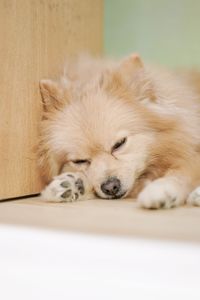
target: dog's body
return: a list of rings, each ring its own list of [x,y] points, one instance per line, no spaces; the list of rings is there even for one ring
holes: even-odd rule
[[[66,75],[58,82],[47,80],[41,80],[41,90],[44,103],[44,110],[39,147],[39,163],[43,175],[47,182],[51,182],[43,192],[43,197],[49,200],[58,201],[71,201],[94,195],[108,199],[130,197],[137,198],[141,206],[148,208],[173,207],[183,204],[188,199],[192,204],[200,205],[199,189],[190,194],[200,183],[200,74],[196,73],[177,74],[144,66],[138,55],[134,55],[119,63],[102,60],[88,59],[82,59],[68,66]]]

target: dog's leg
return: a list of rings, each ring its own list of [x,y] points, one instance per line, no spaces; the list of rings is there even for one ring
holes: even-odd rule
[[[191,192],[187,200],[187,204],[196,206],[200,206],[200,186],[198,186],[195,190]]]
[[[185,179],[180,177],[172,176],[167,176],[162,178],[155,180],[147,185],[138,196],[138,202],[141,207],[150,209],[169,208],[180,206],[184,203],[188,196],[190,189],[189,185],[186,178]]]
[[[54,178],[50,184],[46,186],[46,187],[41,193],[41,197],[44,201],[57,202],[72,202],[82,200],[85,198],[87,199],[91,198],[92,193],[90,191],[90,187],[88,182],[85,176],[81,173],[71,173],[67,172],[69,173],[62,173],[62,174],[55,177]]]

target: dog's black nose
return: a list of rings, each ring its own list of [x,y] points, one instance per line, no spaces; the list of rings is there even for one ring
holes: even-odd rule
[[[111,196],[116,196],[119,192],[121,188],[121,184],[119,179],[115,177],[111,177],[106,180],[106,181],[101,184],[101,190],[102,190],[104,194]]]

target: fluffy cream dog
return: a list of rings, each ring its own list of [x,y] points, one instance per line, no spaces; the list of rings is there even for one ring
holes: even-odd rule
[[[119,62],[114,62],[89,58],[82,58],[69,64],[66,68],[66,73],[60,81],[42,80],[40,84],[44,107],[44,112],[41,127],[41,135],[38,149],[40,167],[44,178],[48,184],[42,193],[43,198],[52,201],[73,201],[94,196],[107,199],[131,197],[136,199],[143,208],[169,208],[181,205],[187,200],[192,204],[200,205],[200,189],[197,188],[200,183],[200,74],[196,73],[186,74],[177,74],[166,71],[145,66],[138,55],[133,55]]]

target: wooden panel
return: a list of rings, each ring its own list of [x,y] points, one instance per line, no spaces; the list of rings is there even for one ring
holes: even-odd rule
[[[103,0],[36,0],[32,1],[20,0],[0,0],[0,96],[0,199],[8,198],[37,193],[41,188],[41,184],[38,172],[36,166],[36,159],[34,149],[36,143],[38,131],[38,125],[41,114],[41,103],[38,86],[39,79],[55,75],[61,68],[68,55],[74,54],[81,51],[89,51],[94,54],[102,52],[102,36],[103,4]]]

